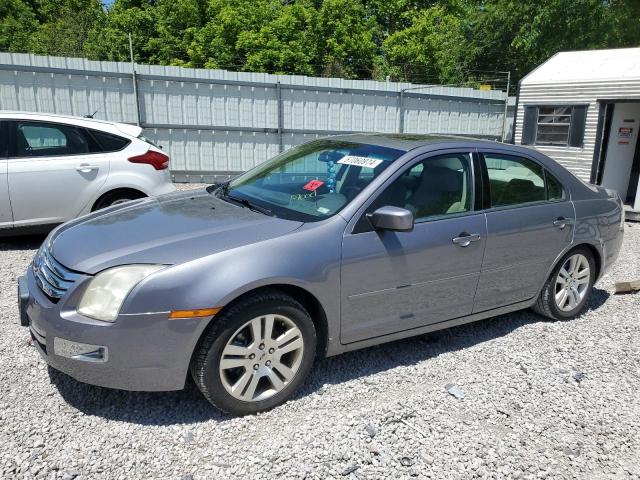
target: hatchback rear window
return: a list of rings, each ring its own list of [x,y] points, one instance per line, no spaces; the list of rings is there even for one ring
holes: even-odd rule
[[[121,136],[95,130],[89,130],[91,134],[99,146],[99,151],[104,152],[113,152],[121,150],[125,148],[131,141]]]

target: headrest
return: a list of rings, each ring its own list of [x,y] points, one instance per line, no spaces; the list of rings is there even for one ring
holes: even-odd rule
[[[507,187],[511,190],[531,191],[536,188],[534,182],[530,180],[514,178],[508,182]]]
[[[426,167],[422,173],[424,186],[428,185],[430,189],[434,189],[443,192],[456,192],[460,190],[462,186],[462,173],[445,167],[434,167]]]

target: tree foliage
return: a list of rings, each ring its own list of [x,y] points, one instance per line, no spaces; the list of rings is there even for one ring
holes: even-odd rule
[[[458,84],[477,78],[480,72],[511,71],[516,80],[558,51],[565,50],[638,46],[640,42],[640,0],[244,0],[118,0],[106,7],[98,0],[0,0],[0,50],[55,55],[83,56],[104,60],[129,60],[128,34],[132,35],[136,62],[263,72],[400,80],[417,82]]]

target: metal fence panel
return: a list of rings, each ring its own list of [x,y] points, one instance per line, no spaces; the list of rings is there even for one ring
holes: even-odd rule
[[[30,111],[80,116],[95,113],[95,118],[135,124],[139,114],[145,134],[156,140],[172,157],[171,168],[177,178],[196,175],[222,176],[246,170],[273,156],[283,149],[326,135],[355,132],[388,132],[461,134],[497,139],[502,137],[505,92],[438,86],[420,86],[406,83],[312,77],[146,65],[135,65],[138,100],[136,104],[131,64],[124,62],[103,62],[72,58],[0,53],[0,109]],[[506,129],[511,130],[513,110],[511,106]]]

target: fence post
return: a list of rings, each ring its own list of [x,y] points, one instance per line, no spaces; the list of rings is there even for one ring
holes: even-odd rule
[[[398,128],[398,133],[404,133],[404,108],[403,101],[404,93],[404,89],[403,89],[399,91],[398,102],[398,111],[399,115]]]
[[[277,95],[277,113],[278,117],[277,122],[277,128],[279,151],[280,153],[284,150],[283,145],[283,114],[282,101],[281,84],[279,80],[276,85]]]
[[[128,35],[130,51],[131,69],[135,105],[136,119],[136,125],[140,127],[140,111],[138,95],[137,77],[135,69],[135,65],[134,61],[132,39],[130,32]]]
[[[502,142],[507,141],[505,140],[506,132],[506,127],[508,112],[509,95],[510,79],[510,70],[508,73],[507,79],[506,94],[504,112],[502,131]]]

